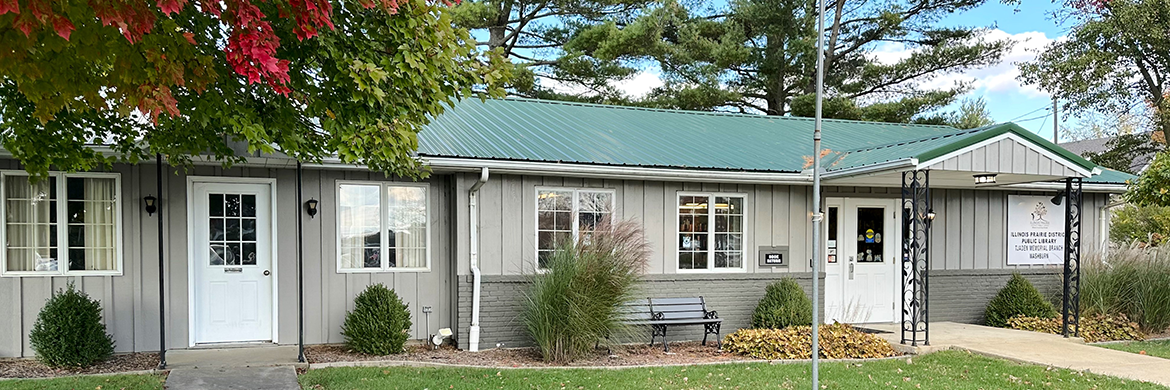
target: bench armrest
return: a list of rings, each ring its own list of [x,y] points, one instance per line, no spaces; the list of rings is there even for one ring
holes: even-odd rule
[[[650,311],[650,314],[651,320],[658,321],[664,320],[664,312]]]
[[[717,311],[712,310],[710,311],[705,311],[704,314],[704,319],[718,319]]]

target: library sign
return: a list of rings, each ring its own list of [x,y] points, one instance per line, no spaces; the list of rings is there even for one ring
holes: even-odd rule
[[[1053,264],[1063,264],[1064,260],[1065,227],[1064,206],[1052,204],[1050,196],[1032,196],[1008,195],[1008,236],[1007,265]]]

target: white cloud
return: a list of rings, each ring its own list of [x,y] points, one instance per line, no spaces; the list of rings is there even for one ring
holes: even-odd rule
[[[995,28],[986,35],[989,40],[1011,39],[1016,42],[1012,49],[1005,55],[1000,63],[989,67],[942,74],[917,84],[924,88],[945,88],[953,86],[956,82],[965,81],[970,82],[975,90],[981,94],[1016,94],[1028,97],[1047,97],[1047,94],[1030,85],[1021,85],[1017,78],[1020,73],[1017,63],[1033,60],[1038,52],[1056,39],[1047,37],[1043,32],[1026,32],[1011,34]],[[876,60],[887,64],[906,58],[915,51],[902,44],[888,43],[877,48],[872,54]]]
[[[643,69],[628,79],[615,81],[611,81],[610,85],[622,92],[628,97],[635,98],[639,98],[643,97],[655,88],[662,86],[663,82],[660,77],[660,70],[655,66],[650,69]],[[574,85],[567,85],[559,81],[542,77],[538,77],[538,81],[541,85],[549,88],[558,93],[575,94],[589,94],[591,91],[587,88]]]

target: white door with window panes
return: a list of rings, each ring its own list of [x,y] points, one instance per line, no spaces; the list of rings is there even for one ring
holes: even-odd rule
[[[897,287],[900,276],[898,267],[901,262],[900,249],[901,231],[898,224],[897,200],[878,198],[855,198],[833,199],[826,200],[827,211],[827,231],[825,267],[826,273],[825,292],[826,320],[847,323],[893,323],[898,313]]]
[[[548,259],[561,247],[583,241],[587,243],[593,232],[612,223],[615,198],[614,191],[605,189],[537,188],[537,206],[536,237],[537,269],[544,269],[547,265]]]
[[[681,272],[714,271],[738,271],[745,270],[744,232],[745,222],[745,195],[735,194],[701,193],[683,193],[678,195],[677,222],[677,269]]]
[[[197,182],[192,184],[193,205],[191,226],[194,309],[194,340],[195,344],[212,343],[272,341],[273,301],[272,237],[271,184]]]

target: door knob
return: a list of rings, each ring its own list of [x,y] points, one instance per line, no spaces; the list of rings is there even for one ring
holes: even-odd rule
[[[270,271],[268,270],[264,270],[263,273],[264,276],[268,276],[270,275]]]

